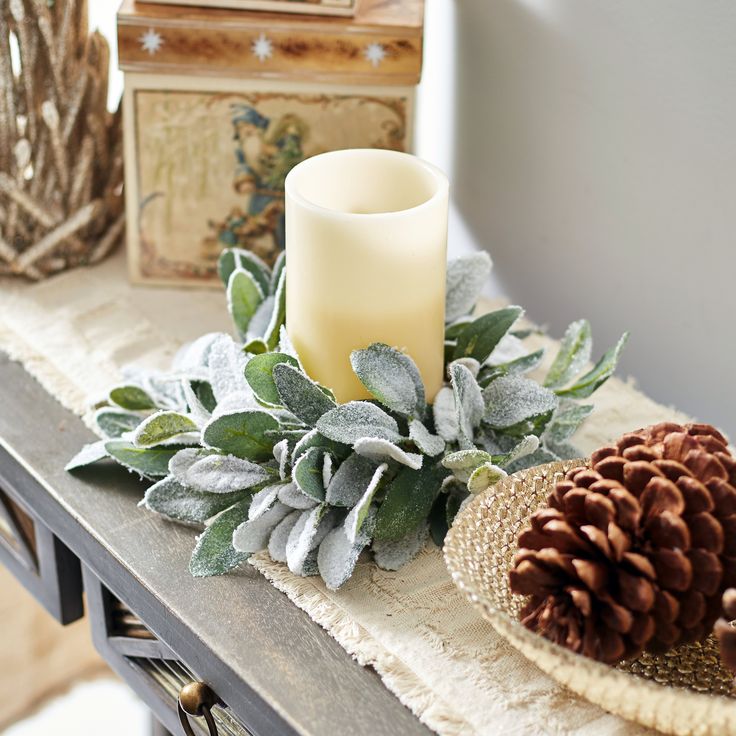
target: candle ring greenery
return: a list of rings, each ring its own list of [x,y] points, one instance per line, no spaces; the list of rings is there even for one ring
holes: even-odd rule
[[[311,379],[305,372],[284,328],[286,271],[283,253],[272,270],[247,250],[228,249],[220,257],[219,268],[239,340],[222,333],[205,335],[179,351],[170,374],[134,372],[129,381],[112,389],[106,401],[96,407],[95,420],[103,439],[84,447],[66,467],[71,471],[108,457],[151,482],[140,505],[172,521],[204,527],[191,556],[190,572],[197,577],[224,574],[263,549],[299,576],[320,575],[332,590],[349,580],[360,554],[368,548],[377,566],[394,571],[413,558],[430,538],[439,546],[464,500],[516,470],[580,454],[568,441],[594,407],[582,402],[612,375],[626,335],[589,370],[584,370],[591,356],[591,330],[585,319],[572,323],[542,384],[524,375],[539,365],[544,351],[527,353],[522,344],[524,333],[513,329],[523,310],[514,305],[475,318],[470,316],[490,269],[490,259],[483,252],[449,262],[447,276],[445,361],[447,382],[429,406],[417,366],[407,354],[378,342],[351,354],[352,368],[373,399],[338,404],[330,390]]]

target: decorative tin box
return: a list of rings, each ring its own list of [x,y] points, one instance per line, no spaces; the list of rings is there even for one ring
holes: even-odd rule
[[[213,283],[217,258],[222,247],[236,245],[249,249],[272,263],[284,245],[284,179],[289,170],[302,159],[324,151],[352,147],[376,147],[410,151],[414,94],[421,71],[423,0],[361,0],[355,18],[344,18],[148,4],[125,0],[118,14],[119,63],[125,74],[124,110],[127,231],[131,280],[150,283],[203,285]]]
[[[356,3],[360,0],[146,0],[149,2],[172,5],[195,5],[201,7],[218,7],[248,10],[274,11],[326,15],[340,15],[349,16],[354,15]]]

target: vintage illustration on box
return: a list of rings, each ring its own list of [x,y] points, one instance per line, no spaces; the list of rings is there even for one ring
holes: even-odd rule
[[[303,94],[264,92],[242,93],[220,93],[138,90],[135,97],[139,203],[140,273],[145,278],[207,280],[213,276],[219,254],[223,247],[237,246],[250,249],[271,264],[284,246],[284,179],[291,168],[306,157],[329,150],[354,147],[373,147],[405,150],[407,142],[407,98],[386,96]]]

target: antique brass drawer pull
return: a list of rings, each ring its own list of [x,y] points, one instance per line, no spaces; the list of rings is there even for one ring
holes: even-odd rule
[[[211,712],[211,708],[220,702],[217,696],[209,686],[201,682],[193,682],[186,685],[181,689],[178,700],[178,713],[180,722],[186,736],[196,736],[189,721],[189,716],[204,717],[209,730],[209,736],[218,736],[217,727]]]

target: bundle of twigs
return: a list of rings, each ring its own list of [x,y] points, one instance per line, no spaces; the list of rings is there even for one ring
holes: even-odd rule
[[[86,0],[0,0],[0,274],[18,274],[36,280],[66,268],[99,261],[119,243],[124,230],[122,141],[119,110],[111,114],[107,109],[109,47],[100,33],[88,33]]]

